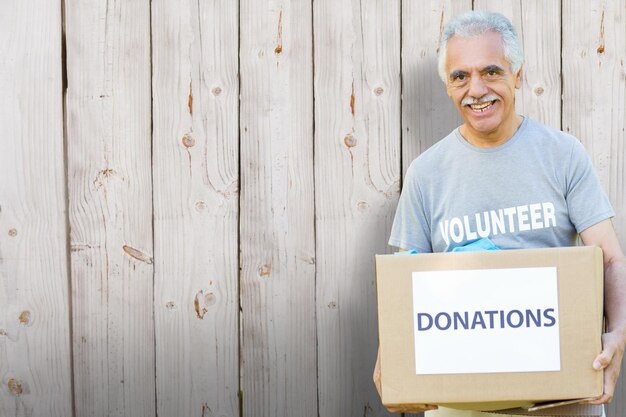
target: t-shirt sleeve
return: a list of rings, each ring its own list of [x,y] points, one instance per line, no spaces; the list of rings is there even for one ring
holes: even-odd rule
[[[581,143],[575,140],[572,149],[567,176],[566,189],[566,200],[570,219],[576,230],[579,233],[599,222],[615,216],[614,211],[601,185],[590,159]]]
[[[416,171],[415,162],[413,162],[410,167],[407,173],[401,194],[396,212],[389,241],[389,245],[410,250],[415,250],[421,253],[430,253],[432,250],[430,239],[430,229],[425,212],[424,202],[419,187],[419,179]]]

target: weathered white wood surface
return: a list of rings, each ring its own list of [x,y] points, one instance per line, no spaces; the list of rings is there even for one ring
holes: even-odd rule
[[[238,416],[238,379],[238,235],[237,224],[238,202],[238,36],[237,3],[226,0],[208,2],[159,0],[152,2],[153,132],[154,219],[155,243],[155,296],[154,303],[156,340],[157,414],[162,417],[195,416]]]
[[[72,291],[74,375],[76,417],[121,416],[155,416],[155,406],[152,231],[151,131],[150,54],[150,11],[148,2],[80,1],[65,1],[67,48],[67,80],[66,108]]]
[[[241,154],[241,327],[241,380],[243,416],[317,416],[317,400],[315,302],[314,194],[313,181],[313,111],[311,2],[307,0],[279,0],[264,2],[245,0],[240,2],[240,25],[241,110],[240,114]]]
[[[437,59],[439,44],[445,23],[453,16],[472,9],[472,0],[452,1],[422,1],[404,0],[402,4],[402,171],[404,176],[412,160],[461,124],[462,120],[452,102],[447,96],[445,86],[439,76]]]
[[[63,142],[61,6],[59,1],[3,2],[0,8],[0,296],[0,417],[63,417],[72,415],[71,369],[68,272]]]
[[[386,242],[399,193],[400,173],[400,2],[385,0],[346,1],[320,0],[314,2],[315,127],[316,231],[319,416],[386,415],[371,379],[377,348],[377,330],[375,280],[373,255],[389,251]]]
[[[559,129],[561,128],[561,64],[560,60],[561,36],[559,29],[561,4],[561,0],[475,0],[473,9],[480,10],[488,10],[501,13],[511,20],[521,39],[525,57],[525,62],[522,68],[523,80],[522,88],[516,93],[516,108],[519,114],[526,115],[547,125]]]
[[[622,1],[597,1],[583,3],[563,1],[562,23],[563,43],[563,130],[576,136],[582,141],[591,157],[597,172],[617,214],[614,222],[622,247],[626,249],[626,205],[625,176],[626,150],[625,145],[626,113],[624,109],[626,104],[626,4]],[[626,386],[621,382],[617,388],[615,400],[607,407],[607,417],[620,417],[626,415]],[[622,381],[626,373],[624,365],[622,371]]]
[[[615,223],[623,245],[626,246],[625,198],[624,167],[626,152],[624,145],[626,118],[624,107],[626,100],[626,3],[619,1],[591,1],[585,3],[584,7],[563,2],[563,129],[578,137],[586,147],[593,161],[599,176],[618,214]]]

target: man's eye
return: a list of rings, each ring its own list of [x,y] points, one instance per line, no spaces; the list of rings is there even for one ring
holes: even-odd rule
[[[469,82],[470,76],[471,75],[466,72],[460,71],[452,71],[450,74],[449,78],[449,82],[451,86],[461,87],[462,86]]]

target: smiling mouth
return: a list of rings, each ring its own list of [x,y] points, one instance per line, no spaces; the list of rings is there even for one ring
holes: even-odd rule
[[[493,101],[488,101],[479,103],[471,104],[469,106],[473,111],[482,112],[483,112],[492,107],[496,100],[491,100]]]

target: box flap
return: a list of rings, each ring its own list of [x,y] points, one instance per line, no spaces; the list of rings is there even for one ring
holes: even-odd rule
[[[510,415],[533,416],[556,417],[601,417],[603,414],[603,405],[585,404],[571,404],[557,407],[553,407],[531,412],[522,408],[494,411],[489,411],[492,413]]]

